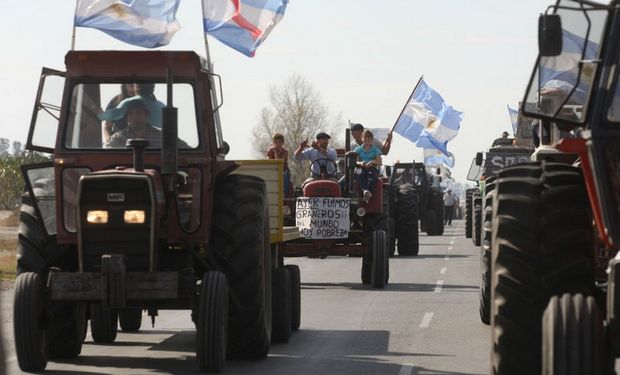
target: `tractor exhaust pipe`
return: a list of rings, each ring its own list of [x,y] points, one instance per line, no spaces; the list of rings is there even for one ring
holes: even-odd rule
[[[178,109],[173,106],[173,73],[171,68],[167,68],[167,106],[162,109],[162,145],[161,156],[162,166],[161,172],[165,179],[166,189],[169,192],[174,192],[176,183],[176,177],[178,169],[177,164],[177,160],[178,116]]]

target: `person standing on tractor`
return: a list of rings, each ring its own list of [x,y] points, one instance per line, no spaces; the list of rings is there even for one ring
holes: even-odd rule
[[[294,155],[296,160],[309,160],[311,163],[311,169],[312,175],[310,180],[320,177],[322,173],[321,170],[321,162],[314,163],[315,161],[323,159],[329,159],[333,161],[335,166],[335,162],[337,155],[336,150],[332,148],[328,148],[329,140],[331,138],[326,132],[319,132],[316,136],[316,147],[309,147],[308,139],[303,140],[295,151]],[[336,171],[334,166],[332,171],[324,171],[329,175],[335,175]],[[330,168],[329,164],[323,164],[326,168]]]
[[[363,144],[356,147],[353,151],[359,154],[359,156],[362,168],[357,170],[358,182],[363,192],[363,197],[364,201],[368,202],[372,196],[375,184],[379,177],[379,172],[378,168],[382,163],[381,159],[382,151],[374,143],[374,138],[372,132],[366,128],[362,133]]]
[[[456,196],[452,194],[452,190],[448,190],[446,194],[445,194],[443,198],[444,204],[444,225],[451,225],[452,220],[455,207],[457,205],[458,201]]]
[[[350,149],[353,150],[357,147],[363,145],[363,135],[364,127],[361,123],[357,123],[351,125],[351,135],[353,138]],[[391,147],[392,133],[391,131],[387,134],[387,138],[383,144],[377,139],[373,139],[373,144],[381,151],[383,155],[387,155],[389,152]]]
[[[266,156],[270,159],[279,159],[283,160],[283,182],[284,186],[283,188],[284,196],[286,197],[288,193],[289,186],[290,180],[290,170],[288,164],[288,151],[283,147],[284,141],[284,136],[280,133],[276,133],[272,138],[273,146],[268,149]]]

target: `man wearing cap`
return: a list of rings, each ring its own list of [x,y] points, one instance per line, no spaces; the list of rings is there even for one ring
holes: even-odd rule
[[[336,150],[332,148],[328,148],[329,140],[331,138],[326,132],[321,132],[316,135],[316,148],[308,146],[308,139],[302,141],[295,151],[294,155],[297,160],[308,160],[312,163],[317,160],[322,159],[330,159],[335,161],[337,155]],[[320,175],[320,167],[319,163],[315,163],[311,166],[313,175],[318,176]],[[328,169],[333,168],[333,165],[327,164],[326,167],[328,168],[327,173],[336,175],[336,170],[331,171]]]
[[[157,148],[161,148],[161,131],[150,125],[148,121],[149,115],[149,110],[146,104],[140,96],[130,98],[122,108],[124,112],[123,114],[127,122],[126,128],[113,134],[104,144],[104,148],[125,148],[128,139],[138,138],[148,140],[150,143],[149,147]],[[103,120],[107,120],[105,112],[98,117]],[[121,109],[120,107],[114,109]]]
[[[352,124],[350,129],[353,140],[351,141],[350,150],[353,150],[357,147],[363,145],[363,141],[362,134],[364,130],[364,126],[360,123]],[[391,146],[392,134],[391,130],[388,134],[386,141],[382,144],[377,138],[374,138],[373,144],[380,150],[381,150],[383,155],[387,155],[389,153]]]

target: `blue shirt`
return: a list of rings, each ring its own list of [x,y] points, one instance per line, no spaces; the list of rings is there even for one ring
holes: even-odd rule
[[[327,149],[326,155],[322,153],[318,150],[314,148],[309,148],[305,150],[301,153],[301,155],[296,159],[301,160],[308,160],[312,162],[319,159],[327,159],[336,160],[337,154],[335,149]],[[336,174],[335,164],[327,162],[326,164],[327,174]],[[320,167],[319,163],[314,163],[316,164],[312,164],[312,173],[316,175],[320,175]]]
[[[372,145],[369,151],[366,151],[362,145],[356,147],[353,151],[359,154],[360,160],[363,162],[367,162],[373,160],[375,160],[377,156],[381,156],[382,152],[376,145]]]

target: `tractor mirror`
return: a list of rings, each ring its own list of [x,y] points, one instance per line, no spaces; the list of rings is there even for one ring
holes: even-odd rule
[[[390,166],[385,166],[385,173],[388,178],[391,177],[392,171],[392,167]]]
[[[441,175],[441,168],[437,168],[436,170],[436,174],[439,175]]]
[[[483,154],[482,152],[478,152],[476,155],[475,163],[477,166],[481,166],[483,162]]]
[[[563,34],[561,20],[560,16],[556,14],[547,14],[539,16],[538,33],[538,38],[539,52],[540,56],[549,57],[557,56],[561,54],[563,49],[562,36]]]
[[[230,148],[229,144],[225,141],[224,140],[222,146],[218,149],[218,153],[222,155],[226,155],[229,153],[230,149]]]

